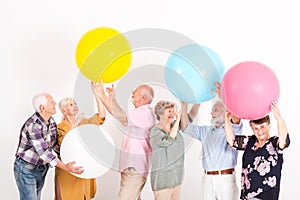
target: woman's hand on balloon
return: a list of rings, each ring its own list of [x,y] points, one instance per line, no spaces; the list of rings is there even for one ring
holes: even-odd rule
[[[231,119],[234,124],[239,124],[240,122],[240,118],[232,114],[231,115]]]
[[[271,109],[274,115],[274,116],[276,119],[277,121],[281,116],[280,111],[277,103],[273,101],[271,104]]]
[[[91,81],[91,85],[90,83],[93,92],[96,97],[101,97],[101,93],[103,92],[103,88],[101,88],[100,84],[97,83],[93,81]]]

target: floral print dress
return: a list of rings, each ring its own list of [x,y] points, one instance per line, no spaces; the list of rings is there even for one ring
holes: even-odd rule
[[[278,199],[280,186],[281,171],[283,162],[283,149],[280,149],[278,145],[278,137],[274,136],[267,140],[263,146],[257,148],[257,138],[253,135],[251,136],[235,136],[235,140],[233,146],[239,150],[244,150],[242,166],[241,179],[241,199],[245,200],[251,198],[255,197],[259,198],[263,197],[263,192],[271,194],[272,197],[268,196],[268,200],[274,199]],[[287,148],[290,142],[288,134],[287,136],[286,143]]]

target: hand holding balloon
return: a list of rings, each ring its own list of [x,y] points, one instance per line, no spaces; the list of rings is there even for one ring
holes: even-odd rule
[[[75,162],[75,161],[71,162],[70,162],[66,164],[68,169],[69,169],[71,173],[78,174],[82,174],[84,171],[82,166],[74,166]]]

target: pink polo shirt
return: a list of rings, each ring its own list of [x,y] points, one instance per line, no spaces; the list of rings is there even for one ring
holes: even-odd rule
[[[138,172],[145,177],[147,177],[149,169],[151,162],[151,151],[152,151],[150,143],[150,132],[151,128],[155,125],[155,119],[152,108],[151,109],[150,104],[146,104],[148,105],[141,106],[132,110],[128,111],[127,116],[128,120],[127,131],[123,138],[121,147],[119,169],[122,173],[126,168],[130,167],[134,167],[136,170]]]

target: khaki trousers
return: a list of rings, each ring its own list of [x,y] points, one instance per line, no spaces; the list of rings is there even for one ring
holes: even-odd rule
[[[172,188],[169,188],[161,190],[154,191],[154,200],[180,200],[181,186],[182,185],[179,185]]]
[[[145,184],[147,179],[136,171],[135,168],[131,167],[130,167],[126,169],[121,173],[121,178],[120,189],[118,195],[118,200],[140,200],[141,198],[141,192]]]

